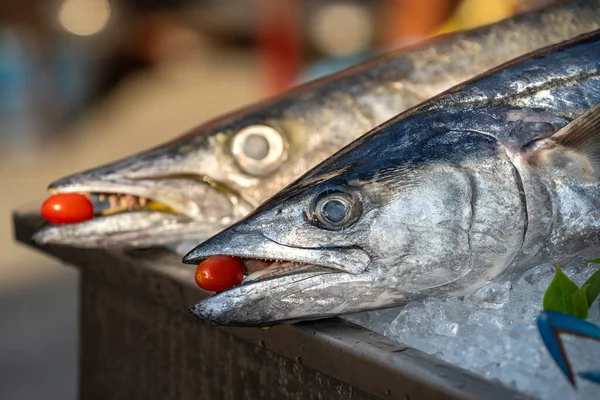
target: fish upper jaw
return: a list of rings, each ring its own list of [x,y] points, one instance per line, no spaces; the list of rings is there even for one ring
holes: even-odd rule
[[[274,260],[303,264],[307,264],[352,274],[359,274],[365,271],[371,262],[370,256],[363,250],[357,247],[335,247],[307,248],[284,245],[273,240],[261,232],[240,230],[233,226],[202,243],[187,254],[182,261],[187,264],[196,264],[212,255],[227,255],[253,259]]]

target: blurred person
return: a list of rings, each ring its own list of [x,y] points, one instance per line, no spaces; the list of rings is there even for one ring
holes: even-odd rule
[[[17,156],[27,154],[26,150],[34,149],[40,140],[57,132],[59,127],[70,117],[76,115],[85,106],[88,99],[89,73],[87,46],[77,38],[58,33],[47,13],[49,3],[35,0],[21,0],[17,2],[2,2],[0,6],[0,148]],[[19,150],[12,153],[11,149]]]

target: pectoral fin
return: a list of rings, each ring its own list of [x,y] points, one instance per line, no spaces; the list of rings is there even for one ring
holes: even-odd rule
[[[537,141],[526,146],[524,153],[531,166],[541,168],[548,168],[557,174],[572,176],[578,176],[590,178],[600,178],[600,103],[588,110],[548,138]]]

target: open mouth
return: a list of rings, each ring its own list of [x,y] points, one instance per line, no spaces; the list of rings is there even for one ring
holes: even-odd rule
[[[185,202],[180,208],[179,202],[170,200],[163,201],[147,196],[139,189],[136,194],[102,191],[86,191],[81,188],[69,188],[65,190],[50,189],[51,195],[76,194],[83,197],[83,201],[57,197],[53,202],[52,197],[40,208],[44,220],[31,238],[38,244],[48,244],[71,245],[76,247],[89,248],[111,247],[127,248],[161,246],[177,244],[174,251],[183,253],[190,245],[189,240],[200,240],[222,227],[207,220],[197,223],[187,210]]]
[[[197,184],[180,176],[169,181],[158,179],[135,180],[130,179],[114,180],[89,179],[84,183],[82,178],[74,182],[68,181],[52,184],[48,189],[51,195],[42,206],[42,214],[45,220],[34,236],[35,242],[43,244],[67,244],[79,247],[92,248],[107,247],[174,246],[176,252],[186,252],[191,241],[200,242],[215,234],[251,210],[251,206],[232,190],[222,186],[207,184],[203,180]],[[69,194],[76,195],[60,197]]]
[[[318,272],[319,273],[333,273],[337,270],[308,263],[304,263],[292,261],[278,260],[261,259],[242,257],[235,257],[243,265],[243,278],[240,282],[219,290],[209,289],[197,281],[198,285],[206,290],[213,291],[217,294],[252,284],[276,279],[292,275],[296,276],[298,275]],[[229,269],[226,263],[230,263],[228,259],[223,259],[224,264],[216,266],[216,271],[209,275],[217,277],[219,270],[227,271]],[[217,258],[219,256],[210,256],[207,260],[213,257]],[[198,264],[202,267],[204,260]]]
[[[267,260],[263,260],[247,258],[241,258],[242,264],[244,265],[245,275],[242,284],[265,280],[277,277],[293,274],[300,272],[328,272],[326,271],[334,272],[332,268],[323,267],[311,264],[287,261]]]
[[[34,236],[35,242],[45,244],[68,244],[78,247],[92,248],[107,247],[174,246],[176,253],[187,251],[191,241],[200,242],[215,234],[254,208],[235,192],[223,185],[207,184],[204,179],[199,184],[178,176],[172,179],[137,179],[107,180],[95,179],[60,182],[51,185],[48,189],[51,195],[42,206],[42,214],[45,220]]]
[[[128,213],[152,212],[166,215],[176,216],[180,219],[183,217],[193,219],[184,211],[185,207],[177,207],[173,205],[173,201],[166,201],[160,200],[156,197],[147,196],[148,191],[141,188],[137,188],[131,191],[137,194],[133,194],[121,189],[95,190],[92,188],[74,187],[60,188],[52,187],[48,189],[51,196],[66,194],[77,194],[83,196],[91,203],[93,210],[93,216],[89,219],[73,223],[76,224],[111,216],[122,215]],[[66,212],[73,206],[67,202],[63,206]]]
[[[197,205],[220,204],[221,208],[218,212],[223,215],[224,203],[240,209],[242,213],[246,213],[257,206],[229,187],[204,175],[186,173],[184,174],[160,175],[142,178],[127,178],[132,182],[110,183],[101,182],[97,188],[89,185],[67,185],[50,186],[49,190],[52,195],[67,193],[77,193],[83,195],[92,203],[95,217],[105,216],[136,211],[163,212],[179,216],[186,216],[191,219],[198,212]],[[166,187],[148,189],[147,184],[154,182],[151,187],[161,181],[169,182]],[[164,199],[153,197],[158,193],[164,193]],[[136,184],[136,182],[145,182],[146,184]]]
[[[180,214],[169,206],[151,198],[129,194],[111,193],[79,193],[88,198],[92,204],[94,211],[94,216],[104,216],[133,211],[161,211],[173,214]]]
[[[370,264],[371,258],[363,249],[352,246],[340,247],[315,246],[311,247],[298,247],[288,243],[283,244],[268,237],[259,229],[251,229],[241,221],[206,240],[188,252],[182,259],[182,263],[197,265],[195,280],[202,287],[203,278],[214,271],[215,282],[223,282],[224,286],[214,285],[224,289],[269,279],[285,277],[286,285],[293,281],[299,282],[305,278],[310,279],[320,275],[331,274],[357,276],[362,274]],[[207,287],[212,286],[206,278]]]
[[[339,285],[348,282],[346,276],[352,276],[336,269],[307,263],[246,258],[240,257],[244,270],[244,277],[241,282],[225,289],[217,291],[205,288],[199,284],[204,289],[213,292],[187,310],[199,320],[214,325],[243,326],[269,326],[284,322],[297,322],[309,316],[320,318],[328,316],[323,311],[323,306],[328,307],[340,298],[326,289],[331,285]],[[200,258],[193,261],[199,262]]]

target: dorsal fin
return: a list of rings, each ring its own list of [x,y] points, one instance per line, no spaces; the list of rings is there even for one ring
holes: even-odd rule
[[[527,151],[527,157],[532,165],[563,168],[565,173],[570,172],[594,176],[600,179],[600,104],[597,104],[586,111],[574,120],[562,128],[550,137],[541,141]]]

